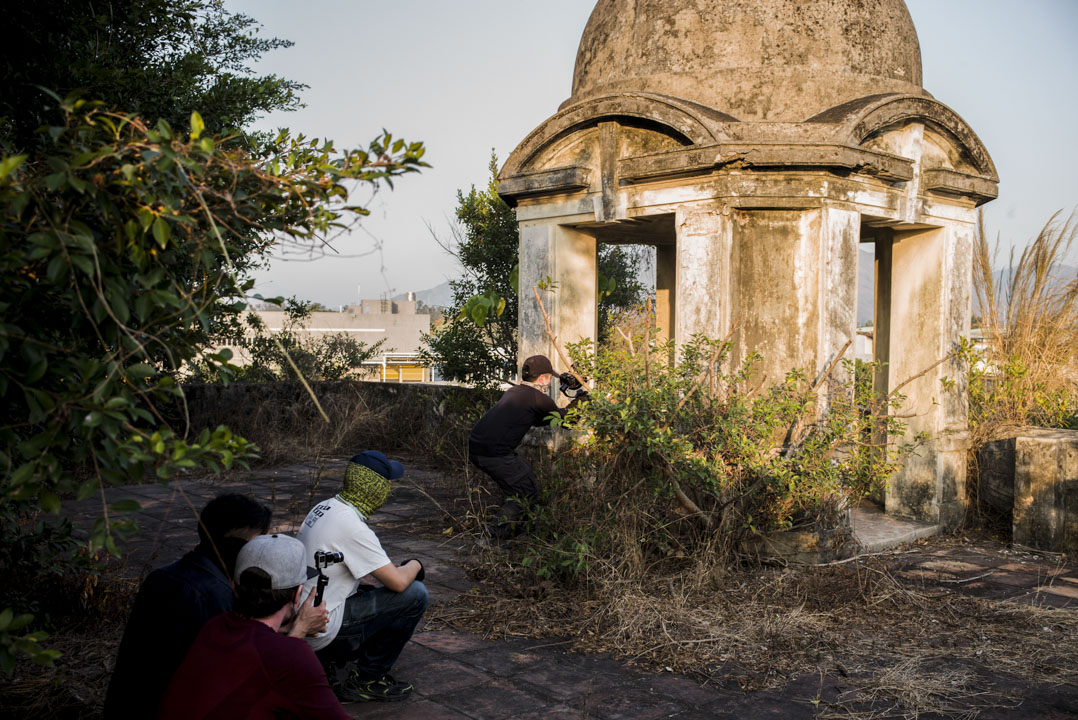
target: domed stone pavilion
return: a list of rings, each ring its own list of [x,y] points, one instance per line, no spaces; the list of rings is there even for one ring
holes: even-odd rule
[[[964,120],[921,88],[921,59],[916,30],[902,0],[598,0],[578,49],[571,98],[518,145],[501,170],[499,192],[516,210],[520,228],[520,355],[554,354],[531,289],[550,277],[558,289],[543,296],[554,333],[563,344],[597,336],[597,243],[651,244],[657,248],[657,321],[659,332],[680,342],[698,333],[721,338],[733,331],[735,359],[759,350],[765,377],[778,378],[795,366],[821,375],[857,336],[857,270],[860,244],[872,244],[875,254],[873,353],[884,365],[876,376],[877,391],[885,392],[928,369],[902,389],[909,434],[927,433],[930,439],[894,478],[885,496],[886,511],[949,528],[959,523],[965,508],[965,452],[968,446],[968,414],[963,391],[944,392],[941,379],[962,377],[954,360],[940,363],[969,331],[971,310],[971,255],[978,206],[997,196],[998,177],[988,152]],[[827,403],[827,383],[821,383],[821,408]]]

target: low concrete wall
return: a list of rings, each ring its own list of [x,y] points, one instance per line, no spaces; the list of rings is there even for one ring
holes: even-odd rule
[[[986,506],[1010,518],[1015,543],[1049,551],[1078,553],[1078,431],[1029,428],[1016,432],[1014,436],[988,443],[978,456],[981,500]]]

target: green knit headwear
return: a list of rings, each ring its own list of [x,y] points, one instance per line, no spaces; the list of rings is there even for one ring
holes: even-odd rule
[[[366,519],[386,502],[391,490],[391,484],[389,480],[378,472],[358,463],[349,462],[345,474],[343,489],[339,497],[353,506]]]

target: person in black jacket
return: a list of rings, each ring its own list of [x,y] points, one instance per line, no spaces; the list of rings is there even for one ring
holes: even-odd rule
[[[563,416],[580,400],[584,400],[587,394],[581,390],[567,408],[559,408],[548,393],[554,371],[548,357],[537,354],[524,361],[521,376],[522,382],[506,391],[502,397],[474,426],[469,437],[469,459],[478,468],[490,476],[507,497],[494,520],[486,529],[486,535],[495,540],[505,539],[517,534],[523,509],[520,499],[533,503],[539,496],[539,485],[530,464],[515,451],[530,428],[550,424],[552,414]]]
[[[234,598],[232,578],[237,555],[250,538],[269,532],[271,509],[247,496],[233,493],[221,495],[210,501],[200,513],[198,526],[199,544],[179,560],[150,573],[141,585],[134,602],[117,655],[104,706],[104,720],[142,719],[152,717],[170,681],[204,624],[213,617],[232,609]],[[324,609],[309,607],[309,601],[289,630],[290,636],[303,637],[324,627],[326,616]]]

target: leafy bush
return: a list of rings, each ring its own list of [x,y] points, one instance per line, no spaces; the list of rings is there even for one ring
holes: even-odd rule
[[[253,284],[243,276],[276,241],[312,242],[339,226],[341,218],[366,212],[347,203],[351,181],[374,183],[420,168],[423,147],[383,135],[366,150],[335,151],[333,146],[280,133],[257,159],[219,138],[204,136],[201,118],[193,113],[190,132],[176,133],[164,121],[151,128],[135,116],[103,110],[95,104],[73,99],[63,102],[62,124],[46,128],[43,152],[33,157],[18,155],[0,157],[0,273],[0,406],[7,421],[0,427],[0,466],[6,479],[0,489],[0,538],[12,538],[13,526],[40,510],[60,514],[62,499],[102,495],[102,513],[91,530],[87,550],[119,553],[117,541],[133,528],[121,518],[139,506],[132,500],[106,505],[104,487],[153,476],[165,482],[179,471],[228,468],[253,456],[256,448],[224,427],[191,435],[184,421],[169,423],[161,408],[184,401],[176,376],[188,362],[222,365],[231,355],[207,351],[215,336],[246,306],[245,295]]]
[[[794,528],[830,528],[841,524],[848,503],[883,487],[909,448],[893,442],[905,430],[899,420],[881,410],[897,407],[900,397],[877,398],[872,394],[871,371],[856,373],[852,362],[844,361],[832,368],[834,376],[814,386],[799,369],[789,372],[781,382],[768,384],[753,371],[759,357],[752,353],[740,365],[730,360],[731,343],[698,336],[678,348],[681,356],[673,363],[674,345],[626,334],[624,343],[608,344],[592,356],[573,348],[577,370],[595,381],[593,399],[569,414],[584,439],[574,450],[559,455],[546,501],[536,511],[526,562],[543,575],[557,574],[585,579],[645,580],[658,563],[670,561],[682,565],[705,558],[722,562],[736,555],[742,540],[756,533]]]
[[[199,109],[208,130],[217,135],[247,126],[259,114],[302,107],[297,93],[306,86],[274,75],[255,75],[249,67],[268,51],[293,45],[289,41],[258,36],[259,23],[247,15],[230,13],[221,0],[112,0],[105,6],[91,0],[52,0],[47,3],[10,3],[5,6],[5,25],[19,30],[5,38],[4,73],[0,74],[0,145],[25,152],[39,144],[38,127],[57,122],[43,87],[65,95],[82,89],[92,98],[152,120],[163,119],[175,128],[184,125],[193,109]]]

